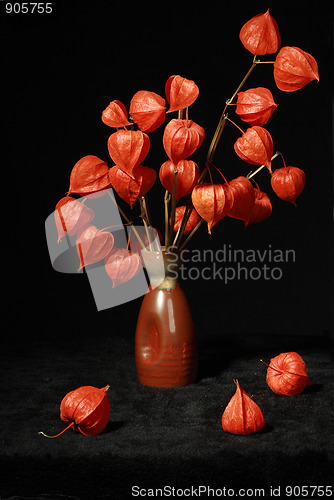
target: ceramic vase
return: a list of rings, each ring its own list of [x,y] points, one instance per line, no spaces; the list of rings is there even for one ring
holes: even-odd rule
[[[191,312],[188,302],[181,288],[178,277],[179,255],[175,252],[162,251],[158,252],[147,251],[143,256],[146,267],[149,271],[151,286],[144,298],[140,310],[137,323],[135,341],[135,353],[138,378],[139,382],[144,385],[166,388],[185,386],[196,381],[198,360],[197,340]]]

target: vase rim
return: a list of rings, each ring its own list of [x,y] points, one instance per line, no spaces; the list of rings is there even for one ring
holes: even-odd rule
[[[179,249],[176,247],[168,247],[168,250],[165,246],[161,246],[161,250],[151,250],[148,248],[147,247],[141,250],[143,252],[149,253],[152,254],[156,254],[158,255],[162,253],[165,254],[170,253],[179,254]]]

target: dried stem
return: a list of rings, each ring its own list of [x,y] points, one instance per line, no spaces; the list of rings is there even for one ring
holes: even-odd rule
[[[282,154],[278,152],[276,153],[279,154],[281,157],[284,167],[287,168],[287,166],[284,158]]]
[[[246,177],[248,180],[252,178],[253,177],[265,167],[265,165],[261,165],[260,167],[253,172],[252,170]]]
[[[197,224],[193,229],[186,239],[180,247],[179,250],[181,251],[187,244],[191,238],[195,233],[201,225],[203,223],[204,219],[201,218],[199,222]]]
[[[229,104],[226,103],[226,105],[221,116],[215,132],[211,143],[208,151],[205,169],[204,170],[201,175],[197,183],[201,183],[203,180],[207,170],[210,166],[212,162],[213,157],[222,134],[225,125],[226,119],[226,114],[225,114],[227,107]]]
[[[246,177],[248,180],[252,178],[253,177],[264,168],[267,166],[265,165],[261,165],[260,167],[253,172],[252,170]],[[278,156],[282,156],[280,152],[277,152],[271,157],[271,161],[275,159]]]
[[[245,83],[252,72],[256,65],[260,63],[256,58],[256,56],[254,56],[252,65],[238,86],[231,98],[227,100],[219,121],[215,132],[208,151],[205,169],[199,179],[198,183],[202,182],[206,173],[207,169],[211,164],[219,141],[221,137],[225,124],[227,117],[226,113],[228,106],[233,104],[233,101]]]
[[[184,230],[189,219],[191,212],[193,208],[190,196],[186,205],[186,209],[179,229],[174,240],[173,245],[177,247],[179,244],[184,232]]]
[[[261,359],[260,358],[260,362],[261,362],[269,368],[277,372],[282,374],[283,373],[282,371],[275,368],[274,368],[266,363]]]
[[[166,249],[169,245],[169,215],[168,210],[169,198],[170,198],[168,190],[166,190],[165,193],[164,197],[165,215],[165,243]]]
[[[228,181],[227,180],[221,171],[214,165],[211,166],[214,167],[222,177],[227,185],[229,185]]]
[[[141,216],[145,229],[147,238],[149,243],[149,247],[152,252],[152,250],[151,240],[150,233],[148,227],[149,226],[150,226],[148,219],[147,209],[144,197],[141,197],[139,201],[140,201],[141,211],[140,218]]]
[[[230,122],[243,134],[244,134],[244,131],[232,120],[226,115],[226,119]]]
[[[148,226],[152,227],[151,216],[148,201],[147,197],[145,194],[143,197],[142,195],[142,200],[143,206],[145,213]]]
[[[131,225],[133,224],[118,204],[115,199],[112,195],[109,189],[108,194],[109,196],[117,208],[120,213],[126,221],[127,223]]]
[[[261,61],[257,60],[255,55],[253,59],[253,61],[252,65],[239,85],[233,95],[231,99],[226,102],[229,104],[231,104],[234,99],[241,89],[247,80],[250,75],[257,64],[261,63]]]
[[[150,250],[152,251],[153,249],[152,247],[151,236],[146,222],[144,218],[143,220],[144,225],[146,233],[146,234],[148,241]]]
[[[148,240],[150,250],[152,251],[151,239],[150,236],[147,223],[145,218],[141,213],[141,217],[145,228],[146,235]]]
[[[57,437],[64,433],[66,431],[75,424],[75,422],[71,422],[68,426],[59,433],[57,435],[51,436],[47,435],[43,432],[41,431],[37,433],[40,434],[44,436],[45,437],[50,438],[52,439]]]
[[[231,98],[227,100],[224,108],[222,112],[217,126],[208,150],[205,167],[198,180],[197,184],[203,183],[206,174],[212,163],[213,157],[225,126],[226,121],[228,117],[226,113],[228,106],[233,105],[233,101],[245,83],[255,67],[255,66],[261,62],[254,56],[252,65],[251,66],[238,86]],[[191,198],[189,198],[183,218],[182,222],[174,240],[173,245],[177,246],[180,242],[186,225],[189,219],[192,208]],[[198,224],[191,233],[191,237],[200,225],[200,224]],[[189,236],[182,245],[182,249],[190,238],[190,234]]]
[[[127,216],[118,204],[113,196],[110,191],[111,190],[108,190],[108,194],[111,199],[117,208],[119,212],[130,226],[131,226],[139,242],[143,249],[145,249],[145,246],[138,232],[133,224],[133,223]]]
[[[171,221],[169,233],[169,240],[167,241],[171,241],[173,233],[173,230],[175,222],[176,201],[176,197],[177,181],[178,171],[174,167],[173,178],[172,193],[171,214]],[[167,243],[166,242],[166,247],[168,247]]]

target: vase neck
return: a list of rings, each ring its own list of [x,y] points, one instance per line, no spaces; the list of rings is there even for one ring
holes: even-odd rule
[[[165,277],[158,287],[160,291],[161,290],[170,290],[175,288],[177,284],[178,280],[179,260],[179,256],[178,252],[174,251],[168,251],[164,249],[162,251],[164,266],[165,273]]]
[[[167,250],[163,248],[160,252],[143,250],[142,253],[143,260],[150,279],[150,282],[153,288],[157,288],[160,290],[170,290],[176,287],[178,278],[179,262],[180,260],[178,252],[173,250]]]

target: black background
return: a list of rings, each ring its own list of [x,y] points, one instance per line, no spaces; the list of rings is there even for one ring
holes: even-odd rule
[[[253,56],[244,49],[238,37],[241,26],[252,16],[269,8],[266,2],[157,3],[53,1],[53,15],[5,15],[5,2],[1,2],[1,117],[3,126],[2,169],[5,178],[2,212],[3,273],[6,298],[2,348],[2,380],[1,495],[71,494],[81,498],[129,498],[129,483],[148,486],[207,484],[211,486],[262,487],[292,485],[331,484],[332,397],[329,338],[333,336],[332,309],[333,242],[332,237],[332,136],[331,101],[333,84],[332,17],[328,3],[317,2],[314,8],[293,2],[269,5],[281,31],[282,45],[298,46],[313,55],[319,64],[320,83],[313,82],[297,92],[283,93],[276,88],[270,64],[256,67],[245,87],[268,86],[279,106],[266,126],[274,138],[274,149],[282,152],[288,164],[304,169],[308,182],[295,207],[278,199],[271,190],[268,172],[263,170],[255,179],[272,200],[274,213],[267,221],[244,229],[241,222],[226,218],[208,235],[204,225],[191,242],[190,249],[263,249],[295,250],[296,260],[282,265],[282,280],[235,280],[226,284],[219,280],[183,280],[183,286],[192,308],[200,342],[198,383],[179,389],[157,390],[137,383],[134,355],[134,331],[142,298],[98,313],[85,274],[62,274],[52,270],[45,238],[44,222],[68,188],[71,169],[80,158],[91,153],[111,163],[106,144],[111,130],[101,122],[101,111],[116,98],[128,105],[136,90],[148,89],[164,96],[165,80],[174,73],[196,81],[201,91],[189,112],[191,118],[205,128],[206,140],[194,157],[202,170],[210,141],[226,99],[231,96],[252,62]],[[92,439],[69,432],[52,441],[38,435],[37,431],[58,432],[64,427],[59,418],[59,403],[66,393],[82,385],[102,386],[110,383],[111,419],[105,431]],[[259,361],[293,349],[300,353],[308,366],[312,385],[302,395],[291,398],[275,396],[265,384],[265,368]],[[235,389],[232,380],[236,377],[265,413],[266,426],[263,432],[246,437],[221,432],[221,415]],[[229,180],[253,169],[234,154],[233,145],[240,133],[228,123],[214,161]],[[161,145],[162,129],[151,134],[151,149],[144,164],[158,170],[167,157]],[[164,191],[158,183],[149,196],[154,223],[161,229]],[[272,168],[283,166],[278,158]],[[233,116],[243,128],[248,126]]]
[[[127,106],[136,90],[147,89],[164,96],[165,81],[171,74],[179,74],[195,81],[200,89],[200,95],[189,111],[190,117],[205,128],[206,138],[201,148],[193,157],[202,169],[208,147],[226,99],[231,96],[252,62],[252,55],[245,50],[238,37],[241,26],[252,16],[267,9],[268,5],[261,2],[219,4],[210,2],[189,5],[109,2],[84,3],[75,1],[63,3],[54,1],[52,14],[19,15],[5,14],[5,3],[1,2],[2,98],[5,113],[4,128],[8,135],[2,151],[10,154],[3,164],[6,175],[6,232],[9,236],[11,250],[7,254],[12,271],[7,288],[12,322],[19,328],[34,324],[33,336],[50,338],[80,331],[89,323],[97,336],[109,325],[119,325],[127,312],[137,315],[142,300],[97,313],[86,276],[57,274],[51,267],[45,241],[44,222],[68,188],[71,169],[78,159],[89,154],[98,156],[113,166],[107,148],[107,140],[112,130],[101,122],[101,112],[111,100],[119,99]],[[272,249],[295,250],[296,260],[283,265],[282,280],[235,280],[225,285],[221,280],[184,280],[183,287],[190,297],[201,332],[204,336],[208,329],[218,335],[241,333],[331,335],[332,243],[332,136],[331,109],[332,71],[332,13],[318,4],[312,11],[295,4],[278,4],[270,9],[280,28],[282,45],[298,46],[314,56],[319,65],[320,83],[312,82],[298,92],[288,93],[278,91],[273,78],[272,65],[261,65],[254,70],[245,87],[265,86],[270,88],[279,106],[266,126],[274,138],[274,149],[282,152],[288,165],[298,166],[306,172],[307,184],[295,207],[278,199],[271,189],[269,173],[265,169],[255,177],[261,188],[272,198],[273,213],[269,220],[244,230],[241,222],[227,218],[216,226],[210,236],[203,225],[188,248],[221,248],[265,250],[271,245]],[[234,155],[233,145],[240,133],[228,123],[215,157],[215,163],[229,179],[246,174],[253,168]],[[151,150],[144,164],[157,170],[167,158],[161,143],[162,129],[151,134]],[[163,191],[158,180],[154,192],[150,193],[151,208],[156,226],[162,229]],[[274,169],[283,166],[278,158],[273,164]],[[240,126],[248,127],[231,111]],[[48,322],[35,322],[45,314]]]

